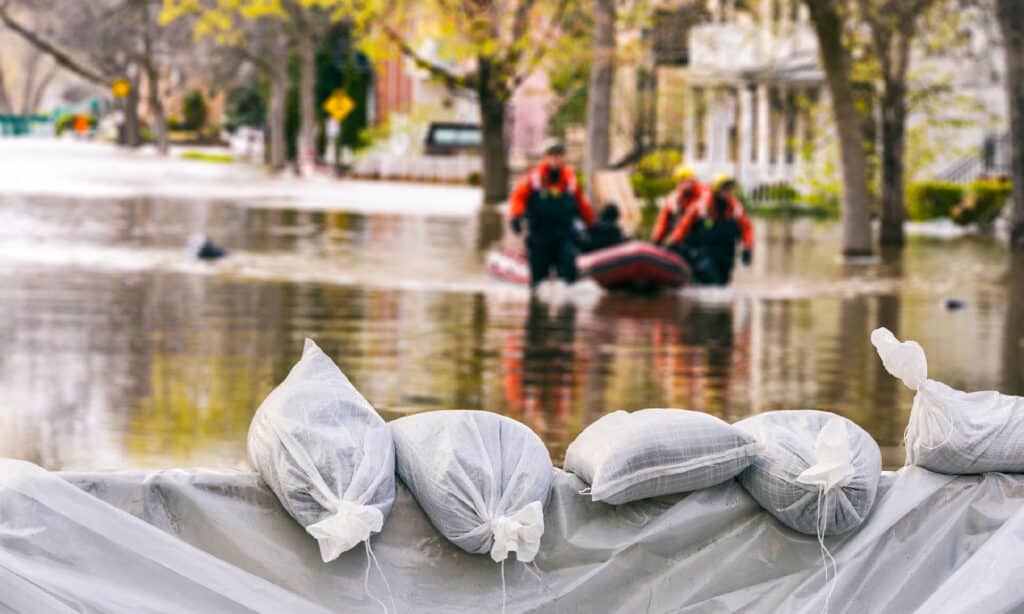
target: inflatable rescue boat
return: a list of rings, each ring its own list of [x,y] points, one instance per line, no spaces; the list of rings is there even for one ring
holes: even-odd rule
[[[603,287],[610,290],[653,291],[666,288],[679,288],[691,282],[689,266],[677,254],[642,241],[630,241],[619,245],[578,256],[577,264],[581,278],[590,278]],[[514,283],[529,284],[529,269],[525,252],[495,251],[488,253],[485,269],[493,276]]]

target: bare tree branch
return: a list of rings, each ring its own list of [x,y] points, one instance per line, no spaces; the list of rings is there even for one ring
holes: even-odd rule
[[[514,90],[533,73],[550,50],[550,44],[542,44],[537,46],[534,53],[530,59],[526,61],[524,69],[513,76],[512,86]],[[562,21],[569,6],[568,0],[559,0],[543,40],[550,41],[556,34],[559,25]],[[517,49],[510,56],[508,61],[509,65],[515,67],[522,55],[522,51]]]
[[[460,75],[424,57],[413,49],[390,25],[384,24],[382,28],[387,37],[397,46],[402,53],[408,57],[419,67],[426,70],[433,76],[452,88],[472,89],[476,87],[478,76],[474,74]]]
[[[0,6],[0,21],[30,44],[53,58],[59,65],[73,73],[91,82],[104,85],[111,81],[107,77],[79,63],[66,53],[33,32],[11,17],[4,6]]]

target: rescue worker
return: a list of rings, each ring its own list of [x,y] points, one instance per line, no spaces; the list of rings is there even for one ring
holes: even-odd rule
[[[693,168],[686,164],[679,164],[673,173],[673,177],[677,184],[674,190],[664,199],[652,233],[652,241],[656,244],[660,244],[666,241],[677,227],[679,222],[689,209],[708,193],[707,187],[697,179]]]
[[[547,278],[552,268],[556,269],[558,276],[569,283],[574,283],[578,276],[576,264],[577,249],[575,240],[574,221],[578,216],[587,228],[594,224],[594,214],[590,204],[578,186],[573,169],[565,164],[565,149],[563,143],[555,141],[546,146],[544,159],[520,180],[510,198],[510,227],[517,235],[522,233],[524,218],[530,230],[526,240],[530,269],[530,285],[532,289]]]
[[[618,206],[614,203],[607,203],[601,212],[598,220],[590,229],[584,251],[591,252],[596,251],[617,245],[626,241],[622,228],[618,224],[620,213]]]
[[[697,283],[713,285],[724,285],[729,283],[735,262],[736,243],[741,241],[743,248],[741,254],[743,265],[750,266],[754,240],[753,227],[742,205],[734,194],[736,182],[726,175],[720,174],[713,180],[711,193],[702,199],[686,213],[669,239],[670,247],[679,252],[690,263]]]

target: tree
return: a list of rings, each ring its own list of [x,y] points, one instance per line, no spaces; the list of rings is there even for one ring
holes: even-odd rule
[[[185,15],[193,17],[196,36],[211,36],[219,43],[245,50],[253,46],[265,46],[268,40],[272,50],[269,57],[250,50],[245,55],[271,77],[269,116],[271,148],[271,166],[276,169],[283,167],[286,156],[286,119],[289,56],[293,49],[296,53],[299,65],[299,108],[300,124],[296,146],[297,167],[300,175],[310,175],[315,164],[318,121],[316,103],[316,46],[336,22],[356,12],[355,4],[347,0],[235,0],[228,2],[213,0],[164,0],[163,23],[169,23]],[[263,39],[251,36],[249,31],[257,24],[261,27]]]
[[[366,14],[360,23],[373,28],[419,67],[450,88],[474,93],[481,117],[484,197],[487,202],[498,202],[506,198],[509,187],[508,152],[505,133],[507,106],[515,90],[543,60],[552,47],[562,42],[561,34],[568,26],[571,0],[556,0],[550,3],[533,0],[518,0],[508,3],[497,0],[387,0],[370,14]],[[422,52],[420,43],[430,38],[438,47],[437,60]],[[429,14],[429,19],[413,18]]]
[[[864,117],[857,107],[855,89],[852,80],[852,59],[848,33],[844,27],[844,0],[804,0],[817,37],[820,59],[825,71],[839,143],[843,182],[842,205],[843,256],[858,256],[869,255],[873,252],[869,213],[870,199],[868,176],[868,161],[864,145]]]
[[[1010,125],[1011,161],[1011,174],[1013,185],[1013,209],[1011,215],[1010,247],[1014,251],[1024,251],[1024,4],[1019,0],[997,0],[997,16],[1001,30],[1006,61],[1006,78],[1007,97]]]
[[[868,28],[881,82],[879,97],[881,140],[881,244],[899,246],[904,244],[903,226],[906,216],[904,201],[904,169],[909,90],[908,77],[912,51],[912,43],[917,33],[918,25],[927,11],[937,5],[937,0],[858,0],[861,17]]]
[[[216,1],[186,0],[164,0],[161,22],[166,25],[181,19],[190,20],[194,38],[211,40],[217,45],[238,55],[267,77],[269,88],[267,115],[267,130],[269,138],[268,162],[273,171],[284,169],[287,163],[286,106],[289,83],[288,63],[291,44],[282,19],[283,10],[278,2],[262,2],[258,0],[242,0],[228,3]]]
[[[141,133],[138,121],[139,86],[144,76],[148,86],[147,101],[154,118],[154,126],[161,152],[166,153],[168,146],[163,106],[158,86],[162,69],[162,59],[168,56],[170,48],[180,48],[175,37],[181,38],[179,29],[158,28],[157,15],[160,0],[36,0],[32,2],[8,0],[0,3],[0,21],[29,44],[52,58],[55,64],[92,83],[108,86],[116,79],[127,78],[131,84],[131,91],[122,103],[125,116],[121,143],[130,146],[141,145]],[[46,27],[39,23],[40,18],[60,14],[60,19],[44,20]]]
[[[588,191],[593,198],[596,172],[608,168],[610,153],[611,102],[614,80],[616,31],[615,33],[616,13],[615,0],[594,0],[594,28],[586,122],[587,145],[584,166],[585,175],[588,179]]]

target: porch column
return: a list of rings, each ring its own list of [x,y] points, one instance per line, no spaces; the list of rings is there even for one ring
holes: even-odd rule
[[[792,111],[795,115],[794,128],[794,160],[791,166],[788,179],[791,181],[797,174],[797,169],[801,167],[804,161],[803,156],[804,148],[807,143],[806,134],[806,127],[807,113],[804,107],[800,106],[801,101],[797,100]],[[801,89],[797,97],[806,97],[801,95],[806,91]]]
[[[753,120],[752,96],[750,89],[745,83],[741,83],[737,89],[739,124],[737,128],[739,143],[736,165],[737,180],[746,185],[749,174],[748,169],[751,156],[751,136]]]
[[[756,155],[759,172],[763,172],[769,163],[769,135],[771,129],[769,125],[770,117],[770,102],[767,85],[760,83],[757,87],[757,128],[758,132],[757,143],[757,150]]]
[[[687,92],[685,112],[685,159],[691,163],[697,161],[697,109],[695,88],[691,87],[687,87]]]
[[[778,99],[782,106],[776,123],[773,127],[777,134],[776,143],[776,164],[772,174],[776,176],[781,175],[780,171],[785,168],[786,160],[785,156],[787,135],[786,128],[787,116],[789,112],[787,103],[788,88],[782,87],[778,87]]]
[[[714,163],[718,161],[720,157],[720,148],[718,131],[716,119],[716,115],[718,111],[717,107],[719,103],[718,97],[718,93],[714,87],[710,87],[705,89],[706,110],[704,119],[705,123],[705,137],[706,145],[705,160],[709,162]]]

